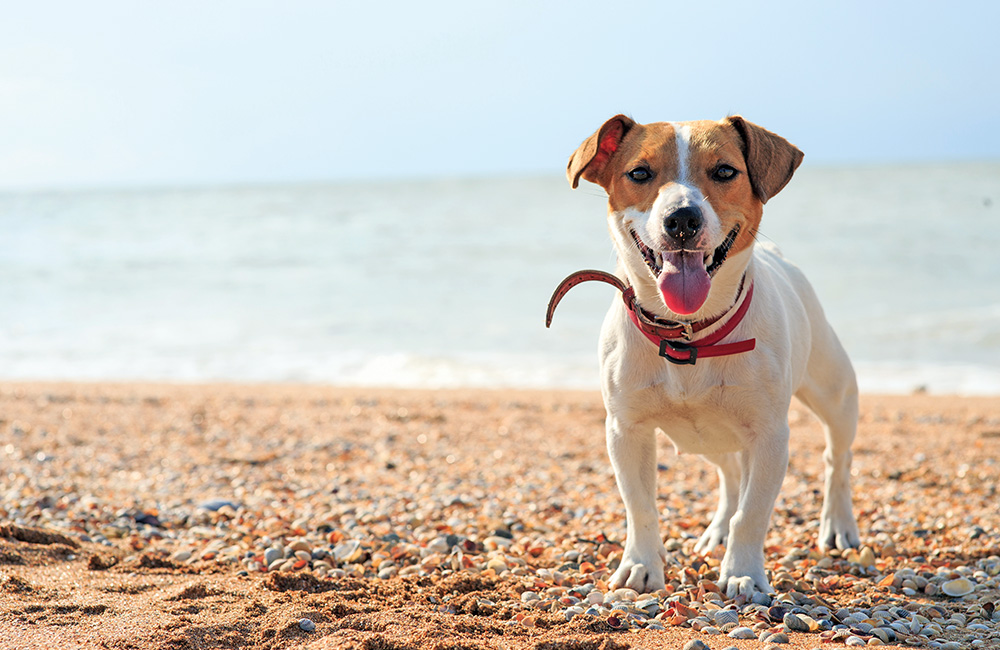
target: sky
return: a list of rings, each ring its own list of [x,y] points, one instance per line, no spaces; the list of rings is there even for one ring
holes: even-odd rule
[[[624,112],[641,122],[718,118],[737,113],[782,135],[803,149],[810,164],[871,164],[1000,159],[1000,2],[905,2],[544,2],[540,0],[491,2],[175,0],[164,2],[73,1],[6,3],[0,25],[0,190],[302,182],[563,173],[568,155],[609,116]]]

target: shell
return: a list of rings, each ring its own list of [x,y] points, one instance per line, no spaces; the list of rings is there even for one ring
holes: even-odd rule
[[[959,597],[964,596],[973,592],[975,588],[975,584],[971,581],[965,578],[959,578],[945,582],[941,586],[942,591],[949,596],[954,597]]]
[[[788,630],[796,632],[809,632],[810,630],[808,623],[795,614],[791,613],[787,613],[783,618],[783,623]]]
[[[886,643],[895,641],[897,637],[896,636],[895,631],[890,628],[880,627],[872,629],[871,634]]]
[[[721,627],[729,623],[738,623],[739,615],[736,610],[722,609],[724,610],[719,610],[713,613],[713,621],[716,625]]]

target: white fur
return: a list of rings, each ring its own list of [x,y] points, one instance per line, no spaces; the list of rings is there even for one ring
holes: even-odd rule
[[[673,122],[671,124],[675,133],[675,140],[677,148],[678,168],[677,181],[686,183],[690,181],[689,174],[690,140],[691,129],[689,125]]]
[[[656,432],[666,433],[679,453],[699,453],[719,467],[720,495],[718,509],[695,549],[707,553],[722,543],[728,544],[720,569],[720,586],[729,597],[755,590],[773,591],[765,574],[763,547],[770,516],[787,468],[789,428],[787,414],[793,394],[814,411],[824,425],[826,438],[824,503],[820,520],[819,545],[843,548],[859,545],[859,536],[852,509],[849,483],[851,451],[857,420],[857,387],[851,363],[825,318],[815,294],[803,274],[772,246],[759,244],[729,258],[714,277],[708,301],[691,319],[727,310],[736,298],[742,278],[754,285],[754,297],[745,318],[726,341],[756,338],[756,349],[748,353],[702,360],[695,365],[676,366],[667,362],[631,322],[621,300],[616,300],[605,318],[600,343],[602,390],[607,410],[607,447],[627,513],[627,537],[622,561],[611,580],[611,586],[651,591],[664,587],[663,554],[656,503]],[[691,200],[707,215],[702,249],[714,248],[725,235],[715,212],[700,191],[686,184],[667,184],[650,211],[626,210],[608,215],[624,276],[637,279],[650,274],[627,230],[633,229],[652,247],[661,236],[664,210],[680,207],[676,201]],[[659,305],[653,282],[633,282],[641,305]]]

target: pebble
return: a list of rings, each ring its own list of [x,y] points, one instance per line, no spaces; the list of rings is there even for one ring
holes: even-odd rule
[[[688,641],[683,647],[683,650],[710,650],[710,646],[699,640],[696,639]]]
[[[269,567],[277,561],[284,558],[283,551],[277,548],[272,547],[265,550],[264,555],[264,561],[265,565]]]
[[[306,632],[313,632],[316,628],[316,624],[311,619],[307,618],[302,618],[298,624],[299,628]]]
[[[34,485],[14,486],[1,500],[6,519],[37,521],[43,503],[45,526],[135,555],[140,547],[196,570],[200,566],[261,580],[264,571],[302,571],[322,579],[433,579],[465,573],[478,579],[488,569],[526,590],[494,605],[530,617],[591,616],[628,630],[679,627],[712,641],[723,634],[754,640],[767,630],[763,643],[777,643],[778,634],[808,634],[806,645],[885,643],[905,647],[908,640],[928,648],[991,648],[1000,632],[1000,612],[994,604],[1000,585],[995,526],[976,530],[968,521],[990,521],[996,510],[977,476],[985,467],[970,468],[963,493],[948,492],[955,513],[920,509],[920,481],[872,481],[863,469],[858,478],[871,493],[855,492],[856,502],[887,503],[904,486],[908,498],[884,510],[871,507],[861,549],[823,553],[815,550],[812,485],[791,474],[785,480],[811,488],[783,492],[789,510],[797,510],[808,523],[792,524],[781,514],[782,526],[770,528],[766,564],[778,593],[728,599],[716,589],[720,558],[693,553],[701,523],[691,504],[708,507],[709,498],[667,504],[681,513],[663,521],[667,588],[652,595],[609,587],[610,577],[622,558],[624,523],[615,509],[621,504],[617,494],[594,496],[596,506],[559,500],[560,507],[515,507],[510,504],[548,504],[551,486],[533,474],[524,486],[513,480],[493,494],[485,482],[476,483],[480,465],[463,468],[463,453],[450,448],[461,443],[440,433],[448,427],[411,407],[406,418],[361,403],[350,426],[366,433],[303,444],[265,463],[243,466],[231,500],[187,491],[161,504],[109,504],[101,493],[79,494],[56,509]],[[249,490],[265,471],[280,476],[283,469],[320,462],[299,491],[288,495],[284,485]],[[458,460],[449,466],[462,481],[394,482],[451,453]],[[591,494],[592,472],[558,475],[558,493]],[[892,459],[880,472],[913,471],[910,457]],[[510,406],[511,422],[545,416]],[[524,478],[504,468],[511,449],[504,447],[504,462],[495,464],[500,476]],[[424,440],[408,461],[406,451],[410,433]],[[332,463],[339,470],[363,467],[343,479],[326,468]],[[383,472],[386,452],[402,471]],[[136,512],[147,513],[163,525],[158,528]],[[233,413],[247,412],[242,402],[230,405]],[[494,411],[487,419],[492,425],[504,418]],[[8,421],[13,446],[20,438]],[[913,417],[902,413],[904,429]],[[564,536],[569,521],[576,531]],[[153,424],[177,419],[157,417]],[[257,439],[245,438],[249,450]]]
[[[756,633],[751,628],[745,627],[737,627],[728,632],[728,637],[736,639],[756,639],[757,637]]]
[[[198,508],[212,512],[216,512],[225,507],[235,510],[239,509],[239,505],[231,501],[220,499],[212,499],[199,504]]]

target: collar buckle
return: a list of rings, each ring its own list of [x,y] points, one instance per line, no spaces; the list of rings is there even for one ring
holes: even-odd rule
[[[660,341],[659,350],[659,355],[675,365],[695,365],[698,354],[698,347],[681,342],[664,339]],[[670,351],[682,355],[686,352],[688,356],[674,356]]]
[[[683,321],[677,321],[676,325],[684,331],[680,335],[688,342],[692,341],[694,336],[694,331],[693,324],[689,322]]]

